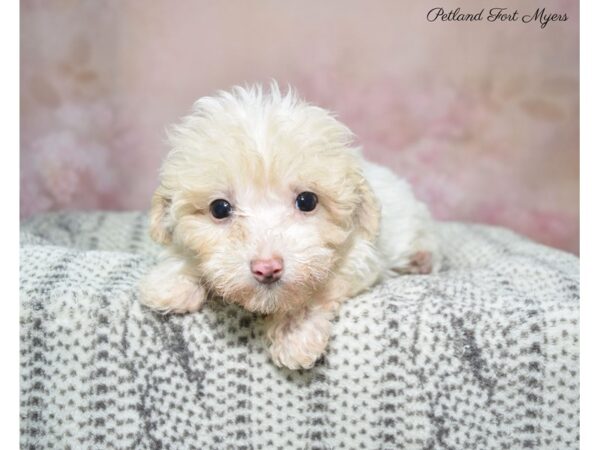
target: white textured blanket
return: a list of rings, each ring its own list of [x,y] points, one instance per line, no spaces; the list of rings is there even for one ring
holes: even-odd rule
[[[22,225],[21,282],[21,448],[122,449],[318,448],[497,449],[543,448],[564,450],[578,447],[579,401],[579,262],[577,257],[536,244],[499,228],[449,223],[438,225],[443,237],[444,269],[436,276],[402,276],[344,304],[326,356],[313,370],[294,372],[273,366],[261,342],[259,319],[237,307],[212,301],[199,313],[181,316],[156,314],[138,304],[136,282],[153,263],[159,249],[147,239],[146,216],[141,213],[70,213],[39,216]]]

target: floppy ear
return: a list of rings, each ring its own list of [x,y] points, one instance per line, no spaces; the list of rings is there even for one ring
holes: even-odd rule
[[[360,203],[358,206],[356,213],[356,217],[360,231],[362,232],[366,239],[372,242],[376,239],[379,233],[379,229],[381,214],[381,208],[380,204],[367,180],[363,176],[359,184],[358,188],[360,197]]]
[[[150,235],[153,240],[162,245],[166,245],[171,243],[172,235],[172,225],[170,209],[171,199],[164,195],[159,187],[152,197],[152,203],[150,213]]]

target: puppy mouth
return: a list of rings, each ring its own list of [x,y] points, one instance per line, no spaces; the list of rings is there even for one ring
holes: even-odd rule
[[[296,308],[312,296],[322,285],[323,280],[315,276],[319,271],[308,269],[304,271],[292,271],[290,267],[286,273],[277,273],[276,271],[271,274],[265,272],[245,274],[242,279],[231,277],[217,279],[213,286],[215,292],[227,302],[238,304],[249,312],[268,315],[278,312],[291,310]]]
[[[278,295],[276,286],[279,282],[275,282],[268,285],[261,285],[262,288],[259,293],[252,297],[250,301],[246,300],[241,304],[245,309],[252,312],[260,314],[271,314],[277,311],[282,306]]]
[[[279,285],[284,284],[282,283],[281,278],[277,278],[270,276],[272,277],[266,277],[259,281],[258,280],[256,281],[258,285],[259,286],[263,286],[267,288],[271,289]]]
[[[267,289],[274,289],[281,286],[283,282],[281,278],[270,277],[266,277],[266,278],[260,281],[257,281],[257,285],[263,287]]]
[[[297,302],[292,300],[303,296],[298,291],[296,286],[281,278],[282,279],[272,280],[267,283],[261,282],[255,282],[255,286],[254,295],[251,296],[251,301],[244,302],[243,306],[250,311],[261,314],[272,314],[279,311],[286,310],[293,307]]]

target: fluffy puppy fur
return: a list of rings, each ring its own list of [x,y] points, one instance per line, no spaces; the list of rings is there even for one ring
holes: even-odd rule
[[[341,303],[383,279],[405,273],[425,274],[436,270],[439,264],[436,240],[427,208],[415,199],[408,184],[383,167],[365,161],[354,144],[352,132],[325,110],[301,101],[291,89],[284,95],[274,83],[268,91],[254,85],[248,88],[236,87],[231,91],[198,100],[191,114],[171,129],[168,135],[171,150],[162,166],[159,186],[152,199],[150,231],[153,239],[167,248],[164,258],[141,282],[141,302],[149,307],[166,312],[185,313],[199,310],[209,294],[214,294],[254,312],[266,315],[268,348],[275,364],[292,369],[310,368],[325,351],[331,331],[331,322]],[[316,207],[309,211],[301,210],[298,195],[307,192],[316,194]],[[212,206],[216,200],[226,200],[231,207],[227,217],[216,218]],[[256,261],[270,261],[272,276],[266,280],[256,268]]]

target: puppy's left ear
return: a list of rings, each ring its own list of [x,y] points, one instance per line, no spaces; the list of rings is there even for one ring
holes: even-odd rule
[[[379,229],[381,217],[381,206],[371,187],[365,178],[361,177],[362,178],[359,184],[358,189],[360,197],[360,203],[358,206],[356,213],[356,219],[360,230],[363,234],[365,238],[372,242],[376,239],[379,234]]]

